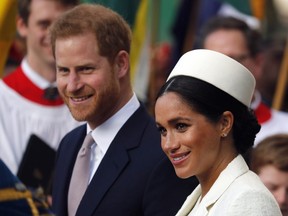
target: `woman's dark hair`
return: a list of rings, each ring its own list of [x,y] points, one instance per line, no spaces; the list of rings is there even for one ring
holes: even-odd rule
[[[173,92],[177,94],[181,98],[195,111],[200,113],[205,116],[212,122],[217,122],[225,111],[230,111],[234,116],[234,122],[232,130],[233,132],[233,137],[236,148],[239,154],[244,154],[253,146],[256,135],[259,131],[260,127],[252,109],[250,109],[230,95],[216,87],[206,82],[192,77],[180,75],[170,78],[160,90],[157,97],[158,98],[165,94],[167,92]]]

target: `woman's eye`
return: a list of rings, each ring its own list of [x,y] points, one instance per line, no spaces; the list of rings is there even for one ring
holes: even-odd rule
[[[176,125],[176,129],[180,131],[185,131],[187,127],[187,125],[183,123],[179,123]]]
[[[161,127],[158,127],[158,130],[161,135],[165,135],[166,131],[165,128]]]

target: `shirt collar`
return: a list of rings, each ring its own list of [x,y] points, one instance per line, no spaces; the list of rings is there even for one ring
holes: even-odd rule
[[[31,68],[27,60],[27,58],[24,58],[21,63],[21,65],[23,72],[35,85],[41,89],[43,89],[47,88],[52,85],[56,87],[56,82],[52,83],[52,84],[41,76],[34,70]]]
[[[134,93],[132,97],[125,106],[124,106],[116,113],[99,126],[92,131],[92,136],[95,141],[100,148],[103,153],[105,154],[111,143],[117,134],[118,132],[125,123],[139,107],[140,103]],[[87,124],[87,132],[88,134],[91,130],[89,124]]]

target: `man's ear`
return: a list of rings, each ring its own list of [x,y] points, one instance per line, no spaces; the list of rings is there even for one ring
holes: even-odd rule
[[[115,65],[117,69],[118,77],[118,78],[122,78],[123,77],[128,73],[129,73],[129,55],[126,51],[122,50],[117,54],[117,55],[115,59]]]
[[[17,16],[16,20],[16,24],[17,30],[20,36],[25,38],[27,35],[27,27],[28,29],[27,25],[21,17]]]
[[[221,129],[221,136],[227,136],[231,130],[233,126],[234,121],[234,117],[232,113],[229,111],[224,111],[222,115],[220,121],[221,127],[220,131]]]

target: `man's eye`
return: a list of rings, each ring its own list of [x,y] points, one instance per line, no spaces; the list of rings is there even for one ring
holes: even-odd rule
[[[67,73],[69,70],[66,68],[57,68],[57,72],[62,73]]]
[[[47,21],[42,21],[38,23],[39,27],[43,29],[46,29],[50,26],[51,22]]]
[[[85,73],[88,73],[93,71],[95,69],[91,67],[84,67],[80,69],[82,70],[81,71]]]

